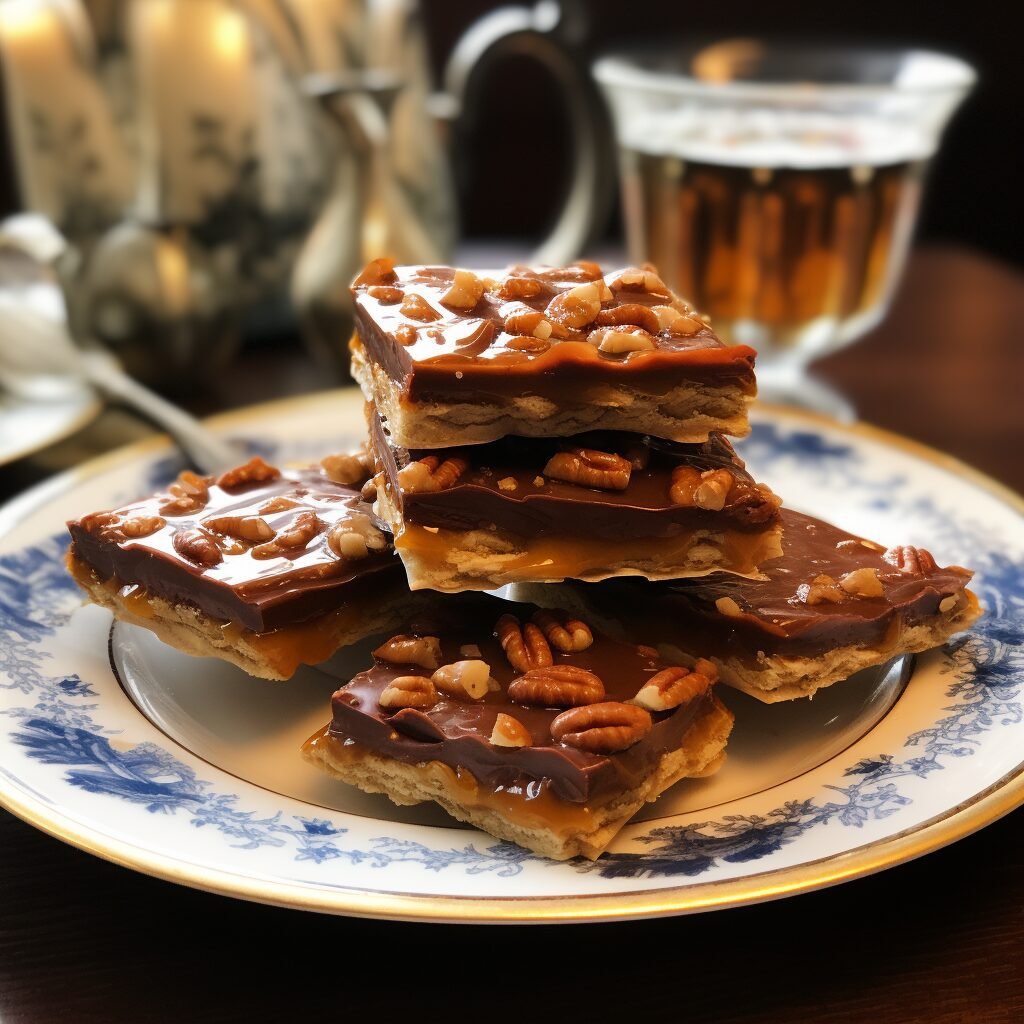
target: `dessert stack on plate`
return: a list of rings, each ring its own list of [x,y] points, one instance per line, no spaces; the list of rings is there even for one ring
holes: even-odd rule
[[[634,813],[679,779],[709,774],[721,764],[734,717],[715,693],[720,680],[767,702],[808,696],[862,668],[939,644],[981,614],[964,568],[940,568],[928,552],[908,546],[887,549],[789,509],[747,470],[725,436],[747,433],[747,406],[755,393],[752,349],[723,346],[703,320],[647,266],[605,273],[593,263],[485,274],[445,267],[396,267],[377,259],[354,282],[358,329],[351,345],[353,370],[366,397],[368,448],[294,471],[256,460],[216,477],[187,473],[154,497],[72,522],[69,567],[91,599],[187,653],[218,656],[264,678],[282,679],[364,637],[380,637],[370,665],[333,694],[331,721],[303,746],[308,760],[348,782],[402,804],[433,800],[454,816],[551,858],[597,857]],[[484,592],[514,584],[516,603]]]
[[[464,592],[626,576],[668,580],[723,571],[756,577],[760,563],[781,554],[780,502],[768,488],[752,479],[722,432],[747,432],[746,405],[755,393],[751,349],[724,347],[702,319],[646,267],[605,274],[592,262],[561,268],[514,268],[495,277],[443,267],[398,267],[376,260],[355,282],[357,334],[352,344],[354,370],[367,398],[370,442],[377,470],[375,510],[389,526],[413,591]],[[732,719],[713,693],[718,671],[707,661],[671,666],[651,647],[597,635],[584,619],[557,609],[558,591],[546,590],[546,607],[507,607],[485,597],[458,623],[417,622],[376,650],[374,666],[335,694],[333,723],[307,746],[307,754],[347,781],[403,802],[434,799],[457,817],[553,857],[597,856],[633,813],[677,780],[718,768]]]

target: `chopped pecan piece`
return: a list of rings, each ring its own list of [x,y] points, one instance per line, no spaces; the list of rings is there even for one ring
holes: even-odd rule
[[[532,736],[526,728],[518,719],[504,713],[497,714],[490,738],[490,742],[496,746],[517,748],[532,745]]]
[[[241,540],[255,543],[269,541],[275,534],[275,530],[259,515],[241,516],[231,516],[227,515],[206,519],[203,523],[205,528],[219,534]]]
[[[483,660],[465,660],[439,667],[430,678],[437,689],[447,694],[468,700],[479,700],[489,692],[490,674],[490,666]]]
[[[957,595],[951,595],[940,600],[938,608],[941,613],[947,613],[956,608],[959,602],[959,599]]]
[[[693,501],[696,506],[707,510],[720,511],[724,506],[734,482],[733,474],[724,469],[716,469],[701,473],[701,481],[693,491]]]
[[[507,691],[510,698],[521,703],[548,707],[555,706],[577,706],[599,702],[605,695],[604,683],[597,675],[578,666],[559,664],[529,670],[510,684]]]
[[[809,583],[800,584],[797,589],[797,599],[808,605],[815,605],[825,603],[840,603],[848,596],[830,575],[822,574],[817,576]]]
[[[881,597],[884,593],[884,589],[875,569],[869,566],[846,573],[839,581],[840,587],[849,594],[861,597]]]
[[[574,448],[567,451],[557,453],[550,458],[543,471],[547,477],[583,486],[607,490],[625,490],[628,486],[632,469],[631,463],[619,455],[585,448]]]
[[[715,605],[717,610],[722,614],[728,617],[740,617],[745,613],[733,597],[723,596],[716,599]]]
[[[510,303],[502,308],[500,312],[503,318],[503,328],[506,333],[517,336],[532,336],[538,339],[547,340],[552,336],[552,324],[543,314],[522,303]]]
[[[933,572],[937,569],[937,564],[931,554],[927,550],[909,545],[904,545],[888,549],[883,555],[883,559],[904,573],[910,574],[923,575]]]
[[[524,627],[514,615],[505,614],[496,622],[495,631],[509,664],[518,671],[523,672],[552,665],[552,655],[550,647],[541,629],[533,623],[527,623]]]
[[[390,681],[380,694],[378,700],[381,707],[389,709],[418,708],[429,708],[437,702],[438,696],[432,680],[424,676],[411,675],[396,677]]]
[[[570,328],[579,328],[592,323],[601,309],[601,290],[596,283],[587,283],[570,289],[555,296],[548,305],[546,312],[548,318]]]
[[[373,461],[369,453],[364,448],[355,452],[331,454],[326,456],[319,463],[330,480],[343,486],[354,487],[360,487],[373,473]]]
[[[429,304],[424,297],[416,293],[410,292],[405,297],[400,308],[401,313],[408,318],[422,322],[431,322],[441,319],[442,314]]]
[[[152,535],[166,525],[166,521],[162,517],[154,515],[136,515],[128,518],[120,524],[120,532],[127,538],[140,538]]]
[[[667,299],[671,299],[671,292],[655,271],[649,269],[633,268],[627,268],[612,277],[608,284],[612,292],[628,292],[637,291]]]
[[[634,703],[652,712],[658,712],[670,710],[699,697],[706,693],[718,678],[717,670],[713,663],[704,659],[698,659],[692,671],[682,666],[674,666],[658,672],[644,684],[633,699]]]
[[[205,507],[209,499],[209,488],[210,478],[200,476],[193,472],[186,470],[181,473],[177,479],[168,489],[168,500],[161,505],[159,511],[164,515],[173,516],[190,514],[199,511]]]
[[[229,489],[254,483],[260,483],[274,480],[280,477],[280,470],[268,464],[260,456],[254,456],[246,463],[222,473],[217,480],[217,485],[224,489]]]
[[[389,285],[397,281],[397,276],[394,272],[394,260],[389,258],[379,258],[370,261],[355,279],[352,287],[358,287],[368,285]]]
[[[369,287],[367,291],[368,295],[385,305],[393,305],[402,301],[404,297],[404,291],[400,288],[391,286],[380,285]]]
[[[415,344],[418,338],[418,333],[416,328],[411,325],[406,324],[400,326],[395,329],[394,334],[395,340],[400,344],[407,347]]]
[[[393,637],[372,652],[375,658],[392,664],[415,665],[432,671],[437,670],[441,656],[440,640],[435,636],[415,636],[402,634]]]
[[[486,284],[471,271],[456,269],[454,275],[453,282],[440,300],[446,307],[465,311],[473,309],[481,299]]]
[[[447,489],[455,485],[468,467],[468,461],[460,457],[447,458],[442,462],[438,456],[431,455],[410,463],[402,468],[398,474],[398,481],[404,492],[411,493],[435,492]]]
[[[651,350],[655,348],[654,337],[641,327],[626,328],[620,327],[599,327],[590,333],[587,340],[602,352],[608,354],[627,354],[631,352]]]
[[[543,340],[533,336],[518,336],[510,339],[505,343],[505,348],[512,351],[523,352],[527,352],[533,354],[539,354],[548,350],[551,346],[551,341]]]
[[[587,752],[598,754],[611,754],[629,748],[643,738],[652,727],[651,715],[647,710],[636,705],[613,702],[605,702],[576,707],[557,716],[551,723],[552,737],[557,741]]]
[[[695,314],[688,312],[683,312],[669,305],[660,305],[649,308],[658,320],[659,330],[678,337],[683,337],[698,333],[706,327],[706,323]]]
[[[553,612],[546,610],[539,610],[532,617],[533,622],[541,629],[550,645],[562,653],[571,653],[585,650],[593,644],[593,635],[588,626],[580,620],[570,618],[563,623]]]
[[[387,549],[389,538],[368,519],[351,519],[341,521],[335,524],[328,534],[327,541],[330,548],[340,557],[347,560],[359,560],[367,557],[371,551],[381,551]]]

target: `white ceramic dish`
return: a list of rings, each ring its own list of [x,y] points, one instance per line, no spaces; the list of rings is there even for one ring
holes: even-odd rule
[[[324,911],[450,921],[595,920],[685,912],[760,900],[841,881],[905,861],[978,828],[1024,801],[1023,535],[1020,500],[963,466],[898,438],[865,428],[847,428],[789,411],[761,410],[740,453],[790,504],[882,541],[923,544],[945,562],[979,568],[976,586],[989,612],[973,631],[940,650],[826,690],[813,701],[765,707],[736,694],[728,695],[739,719],[726,766],[714,779],[681,783],[633,822],[599,861],[556,864],[456,823],[431,807],[398,808],[321,776],[299,759],[297,743],[328,720],[328,694],[360,655],[353,651],[284,685],[253,680],[216,661],[191,659],[166,648],[145,631],[112,624],[106,612],[84,606],[62,567],[64,519],[145,493],[174,475],[174,456],[162,441],[131,447],[31,491],[0,512],[0,802],[38,827],[97,854],[157,876],[240,897]],[[362,422],[357,398],[338,392],[246,410],[214,421],[219,429],[279,458],[310,458],[355,441]]]

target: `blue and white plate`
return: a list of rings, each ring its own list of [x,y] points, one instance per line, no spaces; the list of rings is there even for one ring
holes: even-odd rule
[[[970,564],[987,614],[974,629],[945,648],[862,675],[805,701],[767,707],[729,691],[737,723],[726,764],[715,778],[680,782],[632,823],[598,862],[554,863],[454,822],[433,807],[399,808],[321,775],[300,759],[298,745],[329,718],[329,693],[366,654],[352,651],[285,684],[254,680],[219,662],[181,656],[141,629],[112,624],[108,613],[83,603],[63,567],[65,519],[131,499],[168,481],[179,470],[172,449],[158,441],[129,448],[45,484],[0,510],[0,803],[38,827],[83,849],[150,874],[210,890],[276,904],[364,915],[456,921],[597,920],[684,912],[757,901],[835,883],[899,863],[955,840],[1024,802],[1024,526],[1019,499],[951,459],[869,428],[847,428],[791,411],[761,410],[741,451],[758,477],[769,482],[790,504],[882,542],[925,545],[944,563]],[[309,458],[356,442],[363,420],[356,395],[339,392],[255,408],[214,420],[216,429],[280,460]]]

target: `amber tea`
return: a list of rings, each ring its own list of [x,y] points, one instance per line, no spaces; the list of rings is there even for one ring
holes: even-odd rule
[[[717,163],[625,148],[623,154],[627,235],[632,260],[650,259],[658,265],[664,277],[709,316],[722,340],[748,343],[782,356],[784,350],[798,345],[804,350],[834,345],[869,329],[883,314],[902,265],[915,218],[925,161],[920,160],[823,166],[770,166]]]

